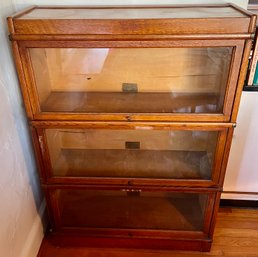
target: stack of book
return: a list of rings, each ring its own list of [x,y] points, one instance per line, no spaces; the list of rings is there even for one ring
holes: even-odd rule
[[[258,58],[258,42],[255,42],[254,48],[250,56],[250,67],[248,79],[247,84],[249,86],[258,86],[258,64],[257,66]]]
[[[258,90],[258,23],[257,26],[255,38],[254,42],[253,49],[250,56],[249,69],[248,77],[247,77],[245,89],[248,90]],[[248,10],[257,15],[258,15],[258,4],[253,4],[248,6]]]

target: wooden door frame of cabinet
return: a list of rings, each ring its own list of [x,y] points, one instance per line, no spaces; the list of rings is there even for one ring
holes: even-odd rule
[[[50,190],[46,190],[46,188],[43,183],[42,185],[41,183],[41,187],[44,193],[45,198],[46,200],[47,212],[49,220],[48,231],[49,232],[55,231],[60,225],[59,221],[56,217],[59,215],[61,214],[57,213],[58,209],[58,206],[56,197],[53,197],[53,193],[51,196],[51,192]]]
[[[170,230],[170,231],[163,229],[135,229],[134,234],[135,238],[147,237],[151,238],[168,239],[176,239],[180,238],[187,239],[200,239],[198,240],[212,239],[213,231],[211,231],[212,228],[211,221],[215,222],[214,216],[216,217],[213,210],[216,209],[217,200],[220,193],[220,189],[208,188],[192,188],[164,187],[157,188],[152,186],[146,187],[139,187],[141,186],[135,188],[135,190],[139,190],[147,192],[164,192],[199,193],[208,194],[207,203],[204,220],[203,231],[192,231]],[[61,189],[84,190],[106,190],[119,191],[132,188],[121,186],[105,186],[93,185],[89,186],[81,185],[72,185],[66,184],[64,185],[43,185],[43,189],[45,193],[47,202],[50,207],[49,212],[51,223],[50,229],[58,233],[62,233],[66,234],[68,231],[70,236],[75,235],[88,236],[92,235],[105,237],[120,236],[132,239],[132,236],[127,237],[133,229],[125,229],[93,228],[62,228],[60,212],[58,205],[57,195],[57,190]]]
[[[231,117],[231,122],[236,122],[241,98],[242,92],[246,78],[247,70],[249,63],[250,52],[252,47],[252,43],[253,41],[249,39],[250,40],[246,40],[245,45],[244,51],[241,64],[239,76],[236,90],[235,95],[233,107]]]
[[[30,128],[31,130],[34,149],[36,156],[37,162],[41,183],[47,183],[47,182],[51,176],[51,162],[47,143],[45,134],[43,129],[36,129],[35,127],[31,126]]]
[[[210,222],[209,232],[208,234],[209,238],[212,238],[214,233],[216,222],[219,210],[220,203],[221,193],[222,190],[221,190],[217,192],[216,197],[214,201],[214,206],[212,216]]]
[[[98,129],[106,128],[113,129],[132,129],[151,130],[155,129],[160,130],[167,130],[172,129],[180,130],[182,129],[187,130],[191,130],[195,128],[199,130],[214,130],[235,127],[236,123],[206,122],[164,122],[154,121],[146,122],[142,122],[110,121],[103,121],[105,122],[99,121],[56,121],[48,120],[46,121],[31,121],[29,122],[32,127],[43,128],[56,128],[65,127],[73,129],[79,128]]]
[[[218,187],[180,187],[174,186],[160,185],[160,187],[157,187],[153,185],[144,186],[138,185],[134,186],[133,189],[138,190],[144,190],[152,192],[170,192],[195,193],[213,193],[222,192],[222,187],[216,186]],[[132,189],[131,185],[101,185],[91,184],[93,185],[75,184],[77,185],[67,183],[63,184],[47,184],[43,183],[41,188],[54,190],[57,189],[76,189],[97,190],[106,190],[104,189],[111,190],[128,190]]]
[[[41,184],[46,182],[49,175],[48,173],[48,169],[45,168],[46,163],[48,163],[51,161],[46,161],[45,152],[43,148],[42,147],[43,142],[44,141],[40,141],[40,136],[35,127],[31,126],[30,125],[30,130],[31,134],[33,147],[34,149],[35,157],[38,169],[38,172]],[[42,139],[43,140],[43,136]],[[46,142],[45,143],[46,145]]]
[[[222,186],[224,183],[225,176],[228,163],[229,156],[232,143],[233,136],[234,130],[234,128],[233,127],[229,128],[227,136],[226,143],[224,151],[224,157],[222,161],[221,170],[221,175],[219,180],[219,184],[220,184],[222,188]]]
[[[95,184],[114,185],[147,186],[152,184],[158,187],[159,185],[168,186],[181,186],[188,187],[193,185],[196,187],[212,187],[221,186],[222,184],[221,176],[225,174],[220,170],[224,159],[228,129],[233,125],[230,123],[221,123],[217,124],[207,123],[158,123],[118,122],[111,122],[107,123],[99,122],[55,122],[35,121],[31,123],[31,128],[33,132],[33,141],[39,162],[38,163],[42,181],[43,183],[52,184],[84,184],[90,185]],[[156,179],[154,180],[150,178],[131,178],[107,177],[103,178],[93,177],[69,177],[53,176],[51,162],[45,131],[47,129],[89,129],[136,130],[185,130],[208,131],[218,131],[218,139],[215,151],[214,160],[212,168],[212,176],[210,180],[180,179]]]
[[[217,194],[214,206],[214,210],[212,218],[210,225],[209,233],[209,237],[211,238],[213,234],[215,229],[216,221],[219,209],[219,206],[221,195],[222,190],[225,177],[226,170],[228,162],[230,151],[232,141],[233,137],[234,129],[232,126],[231,128],[229,128],[227,136],[226,143],[224,151],[224,155],[221,166],[221,173],[219,181],[219,184],[221,189]]]
[[[69,41],[22,41],[18,42],[19,54],[14,57],[18,58],[17,62],[22,64],[25,79],[27,86],[21,85],[22,90],[27,92],[25,94],[25,101],[26,109],[32,110],[33,116],[29,119],[40,120],[100,120],[104,121],[108,120],[127,121],[149,121],[153,120],[160,121],[200,121],[223,122],[229,122],[235,96],[234,92],[237,85],[238,75],[238,71],[240,67],[245,40],[237,40],[178,40],[174,41],[168,40],[142,41]],[[51,112],[45,113],[40,111],[40,108],[35,79],[33,73],[32,63],[31,62],[28,49],[32,47],[41,48],[59,48],[63,47],[68,48],[78,48],[97,47],[101,48],[114,47],[140,47],[145,48],[149,47],[153,48],[166,47],[221,47],[232,47],[233,49],[230,67],[224,99],[228,99],[224,103],[223,110],[223,114],[182,114],[178,113],[174,114],[140,113],[85,113],[81,114],[75,113],[63,113]]]
[[[19,48],[17,41],[12,41],[11,43],[14,59],[20,87],[23,98],[23,102],[25,106],[27,116],[29,120],[32,120],[33,118],[33,113],[31,100],[29,95],[28,92],[27,82],[25,77],[25,73],[21,59]]]

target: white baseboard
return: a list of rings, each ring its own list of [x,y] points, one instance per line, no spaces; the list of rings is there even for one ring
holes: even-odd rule
[[[256,200],[257,202],[258,198],[258,194],[256,193],[257,194],[253,193],[255,194],[247,193],[239,193],[235,192],[237,193],[222,193],[221,198],[221,199],[236,200]]]
[[[43,200],[38,211],[38,215],[36,216],[29,233],[27,239],[25,243],[22,251],[20,257],[36,257],[38,253],[40,246],[44,236],[46,220],[46,204],[45,200]]]

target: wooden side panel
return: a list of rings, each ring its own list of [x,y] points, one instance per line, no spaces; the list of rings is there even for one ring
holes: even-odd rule
[[[18,75],[20,85],[22,94],[23,96],[23,100],[25,105],[27,116],[30,119],[34,118],[33,117],[33,112],[31,108],[31,100],[29,95],[28,92],[25,75],[24,74],[24,68],[22,64],[21,58],[18,45],[17,42],[12,42],[12,46],[14,58]]]
[[[38,167],[39,176],[42,183],[46,183],[47,179],[47,177],[44,163],[46,162],[46,161],[42,155],[42,146],[39,139],[40,139],[38,133],[37,129],[32,126],[30,126],[30,129],[32,137],[32,141],[34,148],[34,150]]]
[[[250,40],[246,40],[244,52],[243,54],[241,66],[239,75],[237,89],[235,93],[235,97],[234,104],[232,112],[231,119],[232,122],[236,122],[239,106],[242,92],[247,71],[249,58],[250,53],[252,44],[252,41]]]
[[[224,157],[221,166],[221,174],[219,182],[220,185],[222,186],[224,182],[225,175],[228,162],[228,160],[230,152],[232,140],[233,136],[234,128],[230,128],[228,133],[226,143],[224,153]]]

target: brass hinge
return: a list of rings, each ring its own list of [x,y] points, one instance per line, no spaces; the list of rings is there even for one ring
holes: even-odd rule
[[[43,140],[43,136],[39,136],[39,143],[42,153],[46,152],[45,151],[44,142]]]

